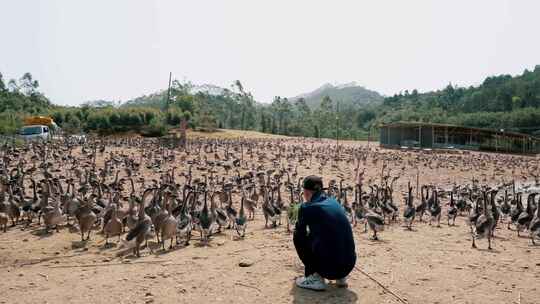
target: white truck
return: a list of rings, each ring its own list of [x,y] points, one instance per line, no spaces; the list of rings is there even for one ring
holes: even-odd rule
[[[24,120],[25,126],[22,127],[20,131],[20,136],[23,140],[28,141],[37,140],[48,141],[53,138],[53,132],[60,130],[54,121],[49,117],[35,116],[37,117],[29,117]]]
[[[48,141],[50,140],[52,136],[49,127],[45,125],[28,125],[30,126],[25,126],[21,129],[20,134],[20,135],[25,141],[38,140]]]

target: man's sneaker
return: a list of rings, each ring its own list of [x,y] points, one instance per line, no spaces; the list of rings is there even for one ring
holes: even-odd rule
[[[347,278],[348,277],[346,277],[336,280],[336,286],[342,288],[346,288],[348,287]]]
[[[296,279],[296,284],[298,287],[313,290],[319,291],[323,291],[325,290],[327,286],[325,280],[319,274],[315,273],[307,277],[300,277]]]

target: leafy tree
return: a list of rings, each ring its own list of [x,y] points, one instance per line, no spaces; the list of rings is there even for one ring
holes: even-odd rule
[[[0,93],[4,93],[7,89],[3,79],[3,76],[1,72],[0,75]]]

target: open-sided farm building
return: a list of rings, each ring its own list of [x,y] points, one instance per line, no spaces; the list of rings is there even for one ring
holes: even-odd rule
[[[397,148],[403,147],[414,148],[451,149],[458,149],[484,151],[527,154],[535,154],[540,153],[540,138],[526,134],[501,130],[484,129],[444,124],[413,122],[399,122],[382,125],[380,129],[380,147]]]

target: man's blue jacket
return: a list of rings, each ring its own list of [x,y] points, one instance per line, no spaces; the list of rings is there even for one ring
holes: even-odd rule
[[[304,244],[311,247],[311,251],[316,257],[319,262],[323,262],[327,266],[331,268],[354,267],[356,260],[355,245],[351,225],[345,214],[345,210],[334,198],[325,196],[327,194],[320,192],[314,194],[310,202],[302,204],[299,211],[294,237],[300,244]]]

